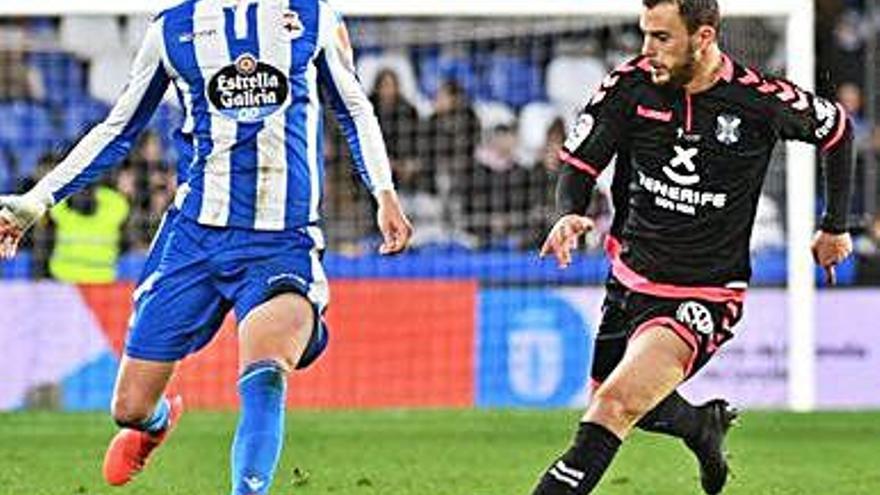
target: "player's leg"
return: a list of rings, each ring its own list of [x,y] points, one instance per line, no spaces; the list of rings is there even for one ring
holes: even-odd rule
[[[627,330],[630,325],[629,317],[625,309],[628,290],[612,277],[606,284],[606,295],[603,305],[603,317],[594,342],[593,358],[591,370],[591,383],[593,393],[604,383],[622,359],[626,350],[629,334]],[[644,416],[636,425],[642,430],[665,434],[682,439],[693,438],[699,430],[700,416],[698,408],[684,399],[676,390],[672,393]]]
[[[641,418],[636,425],[641,430],[670,436],[681,439],[695,457],[699,465],[701,483],[705,492],[711,494],[719,493],[726,483],[729,469],[726,458],[725,443],[727,432],[738,417],[738,411],[723,399],[713,399],[698,406],[690,403],[676,389]],[[618,354],[622,355],[625,350],[625,337],[621,337],[614,343],[607,340],[603,342],[597,341],[594,350],[594,359],[591,374],[593,393],[605,382],[619,359],[615,360],[610,368],[602,364]]]
[[[167,426],[168,412],[168,403],[162,396],[173,374],[176,363],[144,360],[123,356],[119,368],[113,394],[111,409],[113,419],[120,427],[136,429],[156,434]]]
[[[698,406],[690,403],[676,389],[640,419],[636,425],[640,430],[667,435],[683,440],[701,462],[701,471],[710,478],[717,478],[722,476],[715,461],[721,453],[722,441],[725,434],[738,413],[723,399],[715,399]],[[591,381],[593,394],[603,384],[622,358],[627,346],[627,336],[625,332],[619,333],[604,332],[601,326],[594,345],[594,354],[591,372]]]
[[[235,312],[239,319],[240,359],[241,376],[238,383],[241,411],[231,452],[232,495],[262,495],[268,492],[279,459],[284,437],[284,414],[288,372],[307,366],[321,354],[327,342],[327,333],[320,315],[328,300],[327,284],[313,237],[288,233],[261,233],[242,240],[246,247],[239,253],[222,260],[221,271],[236,275],[220,288],[235,301]],[[243,275],[239,267],[243,265],[247,267]]]
[[[113,486],[122,485],[130,481],[135,474],[142,470],[151,452],[163,442],[177,422],[183,407],[181,397],[169,398],[162,396],[167,384],[173,374],[175,363],[140,360],[124,356],[119,369],[111,407],[114,420],[121,429],[114,437],[107,449],[103,465],[103,474],[106,481]]]
[[[715,399],[698,406],[690,403],[676,391],[674,391],[638,421],[637,427],[642,430],[671,436],[682,440],[698,461],[703,489],[711,494],[720,492],[726,482],[728,471],[724,443],[727,432],[739,413],[724,399]],[[629,321],[625,308],[627,290],[612,277],[606,286],[607,293],[603,306],[603,317],[594,344],[593,360],[591,370],[591,384],[593,393],[604,382],[622,359],[627,347]],[[730,314],[729,319],[737,315]]]
[[[180,397],[168,399],[163,396],[167,385],[173,374],[176,362],[206,343],[217,330],[228,307],[219,294],[210,284],[210,272],[206,267],[203,251],[176,228],[165,245],[153,247],[162,249],[163,253],[154,275],[147,276],[135,292],[135,306],[115,387],[112,408],[113,418],[121,428],[111,442],[105,455],[103,471],[106,481],[113,486],[125,484],[144,467],[150,454],[167,438],[182,412],[183,406]],[[167,310],[175,307],[173,318],[169,318]]]
[[[123,355],[117,374],[111,406],[112,417],[119,426],[155,433],[162,431],[167,425],[170,409],[170,403],[164,399],[163,394],[175,368],[176,362],[143,360]],[[152,243],[134,294],[135,305],[137,305],[139,296],[148,289],[158,274],[158,265],[173,223],[174,213],[166,212]]]
[[[241,373],[238,385],[241,402],[241,413],[232,448],[232,495],[266,494],[272,482],[282,448],[284,429],[284,415],[287,380],[287,374],[296,367],[308,344],[316,324],[315,310],[311,302],[296,293],[286,293],[274,297],[250,312],[240,325],[240,363]]]
[[[605,382],[598,389],[580,425],[573,444],[564,454],[549,467],[533,493],[537,495],[584,495],[592,492],[613,459],[621,443],[639,419],[673,391],[684,379],[693,357],[695,349],[667,327],[658,325],[647,327],[630,341],[622,360]]]

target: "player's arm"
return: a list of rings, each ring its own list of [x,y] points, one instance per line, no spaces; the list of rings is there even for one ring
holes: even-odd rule
[[[162,61],[164,46],[162,31],[162,21],[161,17],[151,25],[141,48],[134,62],[126,88],[107,118],[88,133],[72,150],[67,157],[25,194],[0,197],[0,257],[11,257],[15,252],[18,242],[25,231],[53,205],[95,181],[104,172],[121,161],[129,152],[138,134],[145,126],[161,101],[170,80]]]
[[[321,2],[319,42],[322,47],[316,61],[319,79],[325,90],[351,151],[354,173],[376,199],[378,206],[377,222],[385,242],[380,248],[381,254],[393,254],[405,249],[412,234],[412,227],[401,207],[394,188],[390,164],[378,121],[371,103],[356,75],[352,48],[345,25],[341,17],[325,2]]]
[[[634,100],[630,82],[622,79],[632,77],[616,71],[607,77],[581,113],[576,124],[569,133],[560,154],[561,168],[556,191],[556,206],[558,219],[548,235],[541,249],[540,256],[554,254],[561,268],[571,264],[571,251],[577,248],[579,237],[594,227],[593,220],[587,217],[586,213],[597,178],[615,155],[626,131],[625,123],[632,112]]]
[[[825,207],[812,247],[816,262],[826,270],[826,282],[835,283],[834,267],[852,253],[852,243],[848,230],[848,220],[851,203],[856,156],[852,123],[841,105],[791,86],[798,97],[787,102],[780,101],[777,123],[781,137],[816,144],[821,150],[824,173]]]

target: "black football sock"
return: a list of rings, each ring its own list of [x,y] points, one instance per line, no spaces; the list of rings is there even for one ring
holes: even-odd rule
[[[684,439],[693,438],[699,435],[701,425],[699,411],[696,407],[683,398],[677,391],[674,391],[645,415],[636,425],[641,429],[652,432],[665,434]]]
[[[599,424],[588,422],[580,423],[573,445],[564,454],[549,467],[534,490],[532,495],[585,495],[591,492],[597,484],[607,469],[619,448],[621,441],[615,434]]]

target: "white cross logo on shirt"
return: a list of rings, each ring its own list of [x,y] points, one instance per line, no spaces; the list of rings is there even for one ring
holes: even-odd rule
[[[700,179],[699,175],[695,174],[696,170],[696,165],[693,160],[698,155],[698,148],[685,148],[675,145],[674,148],[676,155],[670,162],[668,166],[663,167],[663,172],[673,181],[681,185],[688,186],[699,183]],[[674,169],[680,167],[684,167],[687,171],[694,175],[685,175],[677,173]]]

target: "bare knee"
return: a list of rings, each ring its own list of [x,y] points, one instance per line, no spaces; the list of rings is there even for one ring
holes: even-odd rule
[[[269,345],[266,349],[264,358],[274,359],[286,372],[295,369],[298,362],[308,343],[314,328],[314,321],[311,313],[312,309],[309,305],[308,311],[297,311],[292,315],[289,329],[281,328],[267,329],[267,335],[264,341]]]
[[[111,413],[114,420],[118,425],[124,427],[141,424],[147,421],[150,417],[156,404],[134,394],[117,391],[113,398],[111,408]]]
[[[593,415],[591,419],[603,424],[615,425],[616,429],[630,429],[648,410],[648,402],[639,397],[637,393],[629,392],[614,386],[602,386],[596,391],[588,414]]]
[[[310,302],[303,297],[295,294],[283,294],[274,298],[256,309],[244,319],[241,325],[241,343],[240,356],[242,368],[257,361],[274,360],[285,370],[294,370],[311,336],[315,323],[314,310]]]
[[[140,424],[149,419],[175,369],[176,363],[172,362],[158,362],[141,360],[127,356],[123,356],[115,386],[111,407],[112,416],[117,423],[123,426]]]

